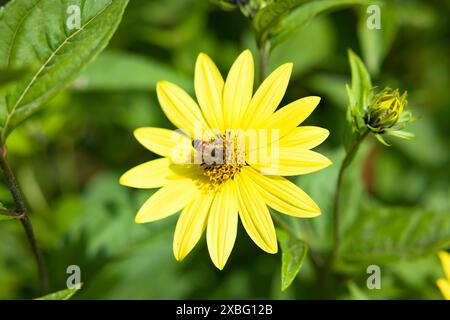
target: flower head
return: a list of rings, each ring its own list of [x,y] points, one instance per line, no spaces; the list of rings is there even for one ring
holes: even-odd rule
[[[383,133],[385,130],[394,126],[400,118],[407,103],[407,94],[405,91],[401,96],[398,89],[393,90],[389,88],[386,88],[374,96],[364,116],[364,120],[368,128],[375,133]]]
[[[414,134],[402,130],[405,128],[408,123],[416,120],[409,110],[405,110],[407,103],[407,93],[400,94],[398,89],[385,88],[384,90],[375,94],[372,93],[368,104],[365,108],[363,117],[364,123],[368,130],[373,133],[378,140],[384,144],[389,146],[389,144],[384,140],[383,135],[388,135],[403,139],[410,140],[414,139]]]
[[[320,214],[320,209],[308,195],[293,183],[283,177],[310,173],[322,169],[331,163],[326,157],[310,150],[324,141],[329,134],[328,130],[312,126],[297,127],[300,123],[310,115],[321,99],[317,97],[308,97],[297,100],[276,111],[286,90],[293,64],[284,64],[271,73],[253,95],[254,68],[252,54],[247,49],[237,58],[224,81],[214,62],[205,54],[199,54],[195,68],[195,92],[198,104],[183,90],[174,84],[164,81],[157,83],[157,96],[163,110],[169,119],[179,130],[172,130],[156,128],[140,128],[135,131],[135,138],[149,150],[162,156],[162,158],[144,163],[126,172],[120,179],[120,184],[138,188],[160,188],[142,206],[136,216],[136,223],[144,223],[161,219],[181,211],[175,230],[173,249],[176,260],[183,260],[199,240],[205,228],[208,249],[213,262],[219,270],[224,267],[234,245],[239,218],[252,240],[263,250],[270,253],[277,253],[277,244],[275,230],[268,206],[287,215],[305,218],[314,217]]]
[[[443,295],[446,300],[450,300],[450,254],[444,251],[442,251],[438,253],[446,278],[441,278],[436,281],[437,285],[441,291]]]
[[[352,133],[352,138],[372,132],[381,143],[390,146],[383,138],[388,135],[403,139],[410,140],[414,139],[415,135],[409,132],[403,131],[409,122],[415,121],[418,117],[413,117],[411,111],[406,110],[407,100],[407,93],[400,94],[399,89],[386,88],[378,93],[372,85],[370,74],[362,61],[353,51],[349,50],[349,59],[352,76],[352,85],[347,87],[347,92],[349,99],[349,104],[347,113],[347,117]]]

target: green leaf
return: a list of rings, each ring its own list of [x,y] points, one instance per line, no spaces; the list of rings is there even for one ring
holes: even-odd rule
[[[26,70],[20,69],[20,70],[0,69],[0,89],[2,89],[6,86],[11,84],[19,80],[25,76],[26,72]]]
[[[398,130],[389,130],[385,133],[387,134],[401,139],[410,140],[414,140],[415,138],[415,134],[409,132]]]
[[[431,254],[450,245],[450,212],[431,209],[400,207],[385,207],[369,202],[362,206],[359,217],[353,223],[343,234],[342,243],[339,254],[343,262],[358,263],[383,263],[397,261],[401,259],[412,259]]]
[[[192,80],[168,66],[150,58],[138,55],[115,51],[106,50],[98,56],[98,57],[77,79],[73,84],[72,88],[79,90],[138,90],[147,91],[155,89],[157,81],[162,80],[166,80],[175,82],[183,88],[188,88],[192,86]]]
[[[15,218],[15,217],[7,215],[0,214],[0,221],[7,221],[14,220]]]
[[[232,10],[236,8],[236,4],[233,3],[227,0],[210,0],[210,2],[219,7],[223,10],[230,11],[228,10]]]
[[[34,299],[37,300],[69,300],[75,293],[81,289],[82,285],[81,283],[78,287],[67,289],[62,290]]]
[[[277,230],[277,235],[280,245],[282,253],[281,281],[281,290],[283,291],[287,289],[291,284],[300,270],[302,266],[304,260],[307,254],[308,248],[306,243],[299,239],[292,238],[289,234],[281,230]]]
[[[351,87],[347,86],[348,103],[347,116],[347,124],[344,139],[344,145],[347,151],[355,142],[364,129],[364,124],[363,117],[366,106],[369,102],[372,86],[370,75],[361,59],[352,50],[348,50],[349,62],[350,65],[352,82]]]
[[[313,19],[320,14],[333,10],[361,4],[367,4],[369,0],[321,0],[319,1],[309,1],[298,6],[288,14],[281,19],[277,19],[269,24],[263,29],[259,31],[258,39],[260,43],[269,39],[273,39],[273,46],[285,40],[293,31],[306,25]]]
[[[303,74],[312,69],[333,58],[335,53],[335,49],[337,44],[337,36],[334,25],[326,16],[316,19],[304,28],[299,29],[293,32],[289,40],[281,43],[272,50],[270,54],[268,70],[274,70],[281,64],[289,62],[293,63],[292,77],[296,77],[300,74]],[[322,84],[321,87],[327,86]]]
[[[15,219],[15,217],[13,216],[11,216],[7,214],[1,214],[0,212],[0,221],[7,221]],[[8,210],[4,207],[3,203],[0,202],[0,210]]]
[[[38,109],[40,105],[68,84],[108,43],[120,21],[128,0],[99,0],[95,1],[83,0],[62,0],[57,2],[49,0],[17,0],[9,2],[3,9],[0,18],[0,68],[11,69],[27,68],[31,73],[16,84],[13,89],[7,91],[5,99],[0,95],[0,123],[3,127],[2,135],[4,139],[12,129]],[[80,10],[80,29],[66,23],[73,20],[74,11],[67,10],[72,6],[78,6]]]
[[[308,0],[274,0],[274,1],[255,14],[253,21],[253,26],[256,31],[260,33],[269,28],[270,26],[275,24],[285,15],[293,8],[297,6],[302,3],[306,2]]]
[[[381,3],[381,14],[380,19],[381,25],[381,29],[369,29],[367,26],[368,13],[366,12],[366,8],[362,8],[359,13],[358,30],[358,35],[361,46],[364,59],[370,71],[374,74],[378,74],[383,60],[389,51],[394,41],[398,28],[397,13],[391,4]]]
[[[351,108],[356,108],[355,112],[356,111],[361,115],[364,111],[365,105],[367,102],[367,98],[372,88],[371,77],[364,64],[358,56],[351,50],[348,51],[351,72],[352,82],[351,89],[351,93],[353,97],[350,102]]]

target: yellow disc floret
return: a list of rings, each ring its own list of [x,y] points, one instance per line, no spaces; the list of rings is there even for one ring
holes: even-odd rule
[[[235,135],[231,131],[227,131],[227,134],[217,135],[208,140],[199,142],[194,141],[193,144],[197,151],[201,152],[202,162],[200,166],[202,171],[202,174],[208,178],[213,187],[219,186],[226,181],[233,178],[241,169],[245,164],[245,152]]]

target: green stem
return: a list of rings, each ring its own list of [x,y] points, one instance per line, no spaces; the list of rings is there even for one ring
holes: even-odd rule
[[[346,169],[354,158],[358,150],[360,145],[369,132],[369,129],[362,134],[360,134],[354,143],[347,152],[339,170],[337,181],[336,190],[334,199],[333,214],[333,247],[330,260],[329,267],[333,264],[337,256],[340,244],[340,232],[339,234],[340,226],[340,201],[342,185],[343,179]]]
[[[7,159],[7,151],[5,143],[0,143],[0,166],[3,172],[8,189],[9,189],[16,207],[14,211],[2,210],[1,214],[13,216],[20,220],[25,232],[33,253],[38,269],[41,290],[44,294],[48,292],[48,279],[42,252],[37,243],[31,222],[27,214],[27,210],[15,177]]]
[[[18,218],[17,215],[17,213],[15,211],[2,208],[0,208],[0,215],[9,216],[9,217]]]

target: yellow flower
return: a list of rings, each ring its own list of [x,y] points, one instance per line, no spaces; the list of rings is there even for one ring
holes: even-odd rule
[[[274,226],[268,207],[291,216],[305,218],[314,217],[320,214],[320,209],[304,191],[282,176],[290,176],[311,173],[332,164],[325,156],[310,150],[324,141],[329,134],[328,130],[312,126],[298,127],[312,112],[320,101],[320,97],[308,97],[297,100],[276,111],[286,91],[293,64],[284,64],[270,74],[253,96],[254,65],[251,51],[245,50],[234,62],[225,81],[211,59],[202,52],[198,57],[195,68],[195,92],[198,104],[184,91],[174,84],[164,81],[157,83],[157,96],[163,110],[171,122],[181,130],[172,130],[156,128],[139,128],[134,133],[137,140],[149,150],[163,157],[144,163],[126,172],[119,180],[122,185],[138,188],[160,188],[141,207],[134,220],[139,224],[165,218],[182,210],[176,226],[173,244],[174,257],[179,261],[185,258],[199,240],[205,228],[208,251],[215,266],[221,270],[225,266],[235,242],[239,217],[247,233],[260,248],[269,253],[276,253],[278,248]]]
[[[444,251],[442,251],[438,253],[446,278],[447,279],[441,278],[436,281],[436,282],[443,295],[446,300],[450,300],[450,254]]]

